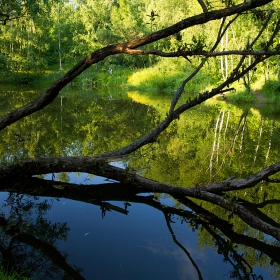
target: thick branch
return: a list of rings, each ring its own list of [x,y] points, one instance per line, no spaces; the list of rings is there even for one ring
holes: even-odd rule
[[[163,57],[182,57],[195,56],[214,57],[230,55],[235,55],[258,56],[262,55],[262,56],[266,55],[271,56],[278,55],[280,54],[280,50],[272,50],[268,51],[264,50],[232,50],[216,52],[202,51],[182,51],[182,50],[175,52],[165,52],[158,50],[138,50],[128,49],[124,52],[131,55],[146,55],[150,54]]]
[[[228,8],[221,9],[197,15],[183,20],[167,28],[146,36],[140,39],[133,40],[125,44],[127,48],[133,49],[156,41],[167,37],[171,35],[179,32],[192,26],[206,23],[210,21],[219,19],[244,12],[258,7],[263,6],[273,1],[271,0],[254,0],[247,2]]]
[[[223,196],[215,194],[218,192],[227,191],[252,187],[264,179],[280,171],[280,162],[276,163],[253,175],[247,178],[238,180],[228,180],[206,186],[187,188],[160,183],[140,176],[134,173],[133,170],[117,168],[106,163],[107,159],[84,157],[63,157],[59,158],[44,158],[24,160],[17,164],[0,165],[1,178],[7,177],[12,178],[17,177],[22,174],[31,176],[37,174],[43,174],[57,172],[68,172],[77,171],[90,173],[116,180],[134,187],[136,192],[142,193],[151,192],[167,193],[177,197],[181,197],[188,196],[211,202],[230,211],[235,212],[238,216],[252,227],[260,230],[280,240],[279,229],[264,222],[255,216],[243,206],[234,201],[230,203],[225,200]]]
[[[26,159],[17,163],[4,164],[0,165],[0,173],[1,179],[9,178],[10,179],[20,176],[24,177],[50,173],[67,172],[84,172],[101,176],[122,182],[128,182],[128,177],[131,178],[131,184],[139,187],[139,191],[144,192],[148,192],[152,190],[156,192],[168,192],[184,196],[200,197],[203,192],[221,193],[227,191],[238,190],[253,187],[260,182],[267,179],[280,171],[280,162],[274,164],[246,178],[231,180],[227,180],[207,185],[185,188],[177,186],[173,186],[148,179],[138,175],[132,170],[115,167],[108,164],[111,158],[105,157],[49,157],[47,158]]]

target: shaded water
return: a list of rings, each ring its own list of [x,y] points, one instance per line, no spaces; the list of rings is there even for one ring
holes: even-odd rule
[[[280,250],[275,240],[249,227],[238,218],[208,203],[186,200],[179,202],[164,195],[155,194],[135,195],[125,187],[106,179],[82,173],[45,174],[29,180],[12,183],[1,183],[1,236],[0,245],[2,264],[9,267],[14,266],[27,275],[39,279],[236,279],[279,279]],[[280,135],[278,107],[242,108],[214,100],[186,113],[159,138],[159,142],[148,146],[115,165],[122,166],[129,165],[141,174],[159,181],[185,186],[193,186],[224,179],[234,176],[240,177],[245,176],[279,160]],[[13,125],[1,132],[0,147],[2,161],[12,161],[27,157],[81,155],[91,156],[129,144],[155,127],[167,112],[166,99],[137,93],[101,93],[94,91],[68,88],[52,105]],[[261,184],[255,188],[237,193],[241,202],[254,211],[260,210],[274,226],[279,226],[279,193],[276,184]],[[1,115],[32,99],[37,93],[29,88],[20,92],[11,87],[1,93]],[[215,215],[217,220],[206,219],[205,210]]]

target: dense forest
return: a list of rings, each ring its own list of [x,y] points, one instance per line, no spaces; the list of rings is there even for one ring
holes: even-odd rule
[[[1,11],[0,16],[1,27],[0,40],[1,49],[0,60],[1,82],[9,81],[23,83],[29,83],[46,73],[47,68],[65,71],[69,69],[90,52],[104,47],[108,45],[127,41],[144,36],[167,27],[185,18],[194,16],[202,11],[199,1],[151,1],[147,0],[131,1],[122,0],[114,1],[107,0],[103,1],[79,0],[67,1],[7,1],[0,2]],[[211,83],[227,78],[233,70],[237,61],[235,53],[245,48],[253,39],[267,18],[268,10],[279,10],[279,0],[272,2],[265,7],[257,9],[235,20],[226,31],[219,44],[218,51],[237,50],[226,55],[208,60],[207,76],[212,76]],[[163,52],[186,51],[190,53],[185,64],[180,63],[172,69],[165,64],[166,71],[179,71],[183,73],[197,63],[202,57],[191,58],[192,54],[204,54],[215,41],[216,34],[221,24],[221,19],[201,25],[197,25],[174,34],[151,44],[149,48],[159,49]],[[105,61],[98,64],[96,71],[101,72],[116,65],[132,69],[149,68],[163,59],[155,55],[143,56],[134,56],[120,54],[108,57]],[[244,79],[245,86],[249,88],[251,82],[256,80],[257,73],[263,77],[262,82],[269,79],[279,79],[279,60],[276,55],[260,65],[254,71],[250,71]],[[274,13],[275,19],[271,20],[254,47],[257,51],[263,49],[271,33],[275,29],[276,18]],[[205,1],[205,10],[210,11],[233,6],[236,1]],[[271,48],[279,48],[279,38],[276,36]],[[247,65],[251,63],[252,57],[248,56],[243,63]],[[161,84],[158,89],[165,88],[166,84]],[[170,82],[172,88],[176,82]],[[139,82],[139,77],[134,78]]]

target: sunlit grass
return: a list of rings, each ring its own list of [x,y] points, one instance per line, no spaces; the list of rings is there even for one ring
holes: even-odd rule
[[[145,94],[151,94],[150,99],[153,96],[160,96],[160,98],[168,98],[168,104],[170,103],[175,91],[188,76],[194,71],[196,63],[190,63],[182,58],[174,58],[170,59],[162,59],[157,63],[147,68],[139,69],[130,69],[129,67],[105,63],[92,66],[71,82],[69,86],[81,87],[84,89],[110,89],[110,93],[115,88],[129,89],[131,91],[141,91]],[[260,72],[255,74],[252,80],[251,85],[252,92],[246,90],[242,78],[230,86],[235,88],[235,92],[229,92],[225,94],[228,101],[235,103],[251,103],[256,101],[256,96],[252,93],[257,91],[265,96],[267,102],[270,103],[280,102],[280,84],[277,80],[276,73],[269,81],[265,81],[265,75]],[[50,86],[58,79],[64,75],[72,66],[64,63],[63,70],[59,70],[59,65],[52,65],[36,74],[31,71],[27,72],[19,72],[13,76],[6,77],[6,82],[13,81],[20,83],[27,83],[46,88]],[[186,84],[184,94],[186,98],[194,98],[198,93],[213,89],[221,82],[220,78],[220,74],[209,66],[207,71],[202,70],[192,79]],[[214,100],[221,100],[220,96],[216,96]],[[112,69],[112,74],[107,70]]]
[[[131,91],[127,92],[128,97],[135,101],[136,102],[150,106],[154,107],[155,109],[163,115],[165,116],[169,109],[170,103],[170,98],[169,98],[162,96],[156,95],[156,96],[149,92],[145,93],[136,91]]]
[[[253,91],[244,90],[242,91],[232,92],[228,94],[227,93],[227,97],[230,102],[237,103],[251,103],[256,101],[256,97],[255,96],[252,92]]]
[[[263,94],[264,94],[266,98],[268,103],[280,103],[280,81],[278,81],[276,77],[268,81],[264,84],[261,90]]]
[[[177,88],[181,85],[182,81],[186,79],[192,72],[195,68],[190,63],[186,63],[185,59],[175,58],[177,59],[163,60],[156,64],[148,68],[143,69],[136,72],[131,75],[128,79],[128,85],[129,89],[153,92],[161,92],[165,93],[170,96],[172,96]],[[201,72],[197,75],[186,85],[185,90],[188,93],[198,93],[206,90],[211,82],[211,75],[208,76],[203,73],[205,72]]]

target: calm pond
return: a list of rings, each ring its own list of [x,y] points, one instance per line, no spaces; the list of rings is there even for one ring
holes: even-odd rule
[[[209,203],[193,200],[177,201],[163,194],[133,195],[117,182],[84,173],[45,174],[25,181],[1,183],[0,204],[0,248],[2,265],[9,268],[13,267],[28,277],[38,279],[158,279],[280,279],[280,245],[278,241],[248,226],[237,217]],[[236,106],[224,101],[212,100],[186,113],[159,137],[159,142],[148,145],[132,155],[112,164],[123,167],[128,165],[147,177],[167,183],[183,186],[193,186],[225,179],[234,176],[241,178],[280,160],[280,108],[272,105],[254,104],[250,107]],[[68,87],[50,106],[14,124],[2,131],[0,140],[1,162],[14,161],[24,158],[51,156],[94,155],[126,145],[147,133],[159,123],[166,114],[168,102],[165,96],[152,97],[144,93],[132,92],[99,92],[95,90]],[[234,193],[244,205],[275,226],[280,226],[280,193],[277,184],[262,184],[254,188]],[[1,115],[33,99],[40,91],[27,87],[1,87],[0,108]],[[213,214],[218,218],[213,221],[207,218],[207,213]]]

